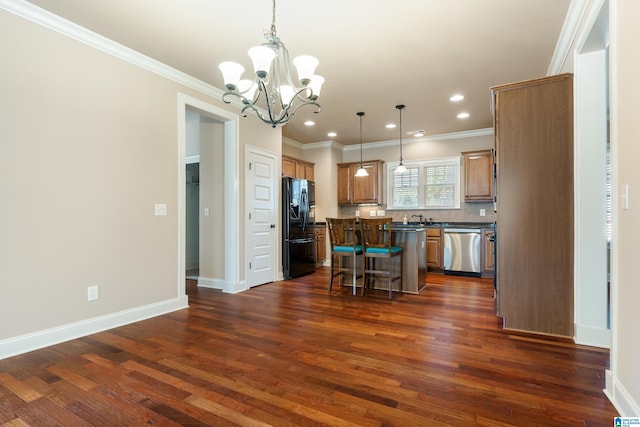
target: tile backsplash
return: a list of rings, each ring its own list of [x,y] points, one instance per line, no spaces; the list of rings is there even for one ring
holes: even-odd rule
[[[462,203],[460,209],[442,210],[436,209],[392,210],[386,209],[386,205],[368,206],[339,206],[339,215],[342,217],[356,216],[356,211],[359,211],[359,215],[364,217],[379,216],[392,217],[394,221],[402,221],[405,214],[410,222],[418,221],[418,217],[421,213],[426,221],[431,220],[435,222],[492,222],[496,221],[497,215],[493,208],[493,203]],[[485,216],[480,216],[481,210],[484,210]],[[416,218],[411,216],[416,214]],[[373,216],[370,212],[374,212]]]

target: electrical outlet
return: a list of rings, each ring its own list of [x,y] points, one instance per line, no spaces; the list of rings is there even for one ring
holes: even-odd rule
[[[377,212],[377,216],[380,217],[384,217],[385,215],[385,210],[378,210]]]
[[[355,217],[360,217],[360,210],[356,210],[355,213]]]
[[[87,288],[87,300],[90,301],[97,300],[99,297],[98,288],[97,284],[96,286],[91,286]]]
[[[376,215],[376,210],[371,209],[369,213],[371,217],[375,217]]]
[[[480,209],[479,211],[479,215],[481,216],[485,216],[486,214],[486,210],[484,209]]]

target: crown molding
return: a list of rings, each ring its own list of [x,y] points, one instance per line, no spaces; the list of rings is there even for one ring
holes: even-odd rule
[[[209,96],[221,100],[223,91],[209,84],[134,50],[89,30],[81,26],[23,0],[0,0],[0,8],[39,25],[61,34],[127,62]],[[241,101],[230,103],[241,109]]]
[[[409,144],[432,141],[436,141],[460,139],[482,136],[493,135],[493,128],[479,129],[441,134],[418,138],[411,138],[403,141],[403,144]],[[358,150],[360,149],[360,144],[343,145],[334,141],[328,141],[304,144],[283,136],[282,141],[283,145],[288,145],[297,149],[306,150],[321,148],[333,148],[344,152]],[[389,140],[385,141],[373,142],[363,144],[367,149],[372,148],[384,147],[397,145],[400,140]]]
[[[459,139],[469,138],[482,136],[493,135],[493,128],[482,128],[484,129],[479,129],[441,134],[427,136],[419,138],[415,138],[403,139],[403,144],[406,145],[418,143]],[[391,140],[367,143],[362,145],[368,149],[386,147],[391,146],[396,146],[399,142],[398,138],[394,140]],[[345,146],[343,151],[352,151],[359,150],[360,144],[353,144],[351,145]]]
[[[345,146],[336,142],[332,140],[313,143],[309,143],[305,144],[298,142],[290,138],[284,137],[282,139],[282,144],[304,151],[307,150],[323,148],[331,148],[339,150],[344,151]]]
[[[598,2],[602,5],[602,0],[572,0],[566,16],[547,71],[547,75],[553,75],[561,73],[564,65],[571,54],[572,47],[575,43],[580,26],[589,7],[593,8],[593,3]]]

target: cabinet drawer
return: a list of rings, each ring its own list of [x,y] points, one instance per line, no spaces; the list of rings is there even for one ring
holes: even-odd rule
[[[440,228],[428,228],[427,231],[427,235],[431,237],[440,237],[442,229]]]

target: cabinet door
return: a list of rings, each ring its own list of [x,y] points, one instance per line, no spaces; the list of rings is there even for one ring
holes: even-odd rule
[[[353,173],[352,175],[353,169],[350,164],[338,164],[338,186],[337,190],[338,200],[338,205],[346,205],[353,204],[352,193]]]
[[[379,174],[381,173],[378,162],[363,162],[363,166],[369,175],[365,177],[353,177],[353,203],[358,204],[363,203],[380,203],[379,190]]]
[[[305,164],[304,162],[296,161],[295,164],[296,169],[296,173],[295,177],[301,179],[305,179]]]
[[[283,176],[294,177],[296,176],[296,164],[295,160],[283,156],[282,159],[282,174]]]
[[[493,171],[494,167],[493,162],[493,154],[492,150],[479,150],[481,151],[467,152],[462,153],[464,158],[465,176],[465,201],[470,202],[489,202],[493,201]]]
[[[305,179],[312,181],[316,181],[314,179],[314,164],[310,163],[305,163]]]
[[[316,264],[321,265],[326,259],[326,227],[316,227],[316,241],[317,245],[316,258]]]
[[[443,250],[441,228],[429,228],[427,231],[427,266],[434,269],[442,269]]]
[[[483,271],[493,271],[495,266],[494,249],[494,241],[495,233],[491,230],[483,230]]]

